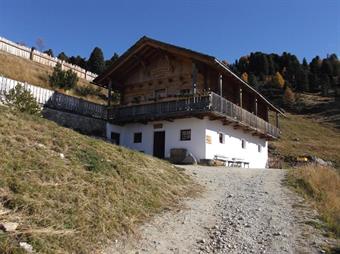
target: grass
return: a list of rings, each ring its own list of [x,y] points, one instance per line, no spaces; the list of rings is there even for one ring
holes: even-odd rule
[[[282,132],[282,135],[280,139],[271,143],[271,144],[275,146],[280,155],[285,156],[292,156],[294,157],[306,155],[311,155],[319,157],[323,159],[335,162],[336,166],[340,168],[340,131],[332,126],[330,125],[322,124],[313,119],[304,116],[291,114],[287,113],[287,118],[280,118],[280,128]]]
[[[299,193],[312,202],[314,206],[318,211],[322,219],[325,223],[328,229],[338,238],[340,237],[340,174],[333,168],[310,165],[306,165],[306,166],[289,170],[287,178],[287,182]]]
[[[0,75],[12,79],[24,82],[41,87],[49,89],[55,90],[49,82],[49,75],[51,75],[53,71],[53,68],[36,62],[3,52],[0,52]],[[62,89],[56,89],[60,92],[73,96],[77,97],[81,97],[96,103],[105,104],[105,90],[93,85],[86,80],[80,78],[76,88],[66,91]],[[90,91],[90,93],[84,94],[84,91]]]
[[[79,134],[69,129],[59,127],[54,123],[41,118],[11,111],[0,105],[0,211],[10,209],[8,214],[0,214],[0,221],[10,221],[20,223],[16,233],[0,233],[0,253],[23,253],[19,246],[19,242],[24,241],[32,245],[38,253],[90,253],[105,246],[108,240],[113,240],[122,235],[132,233],[137,225],[166,208],[177,207],[179,198],[193,194],[199,189],[190,178],[167,162],[136,152]]]

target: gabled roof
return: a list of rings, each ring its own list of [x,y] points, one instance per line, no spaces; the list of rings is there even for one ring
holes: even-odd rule
[[[216,58],[212,56],[195,51],[182,47],[170,44],[150,38],[144,36],[140,39],[122,55],[103,73],[93,80],[94,83],[100,86],[107,87],[110,78],[114,76],[122,65],[133,58],[141,50],[150,47],[177,54],[182,55],[188,57],[197,61],[203,62],[215,68],[234,79],[253,92],[266,103],[271,109],[284,115],[284,113],[267,100],[267,99],[256,90],[243,80],[230,70],[227,65],[226,65]]]

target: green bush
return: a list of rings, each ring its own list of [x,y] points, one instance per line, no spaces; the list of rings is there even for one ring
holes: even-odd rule
[[[102,94],[101,89],[100,87],[96,88],[93,86],[87,85],[89,86],[77,86],[75,89],[76,93],[81,96],[86,96],[91,95],[100,96]]]
[[[38,103],[30,91],[26,90],[23,85],[19,84],[14,88],[10,89],[9,92],[5,92],[4,97],[2,100],[4,104],[8,106],[12,109],[18,110],[21,112],[25,112],[31,114],[39,114],[41,110],[41,109]]]
[[[61,88],[67,90],[73,88],[77,85],[78,80],[79,80],[76,74],[70,69],[66,71],[62,70],[61,66],[62,65],[58,63],[54,68],[52,75],[49,76],[49,80],[52,86],[57,88]]]

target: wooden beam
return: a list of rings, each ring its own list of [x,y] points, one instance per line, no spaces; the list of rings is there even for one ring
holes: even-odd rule
[[[242,109],[243,105],[243,99],[242,88],[240,88],[239,93],[239,100],[240,106]]]
[[[223,96],[223,77],[220,73],[219,75],[219,94],[222,98]]]
[[[111,106],[112,92],[112,81],[110,78],[108,85],[108,104],[107,104],[109,108]]]
[[[257,117],[258,113],[258,101],[256,97],[255,99],[255,114]]]
[[[278,112],[275,113],[276,117],[276,127],[279,128],[279,116]]]
[[[196,94],[197,90],[197,67],[195,62],[192,62],[192,84],[193,94]]]

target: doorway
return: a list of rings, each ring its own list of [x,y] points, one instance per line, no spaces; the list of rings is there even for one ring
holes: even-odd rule
[[[153,156],[160,158],[164,158],[165,156],[165,131],[157,131],[155,132],[154,133],[154,137],[153,152]]]

